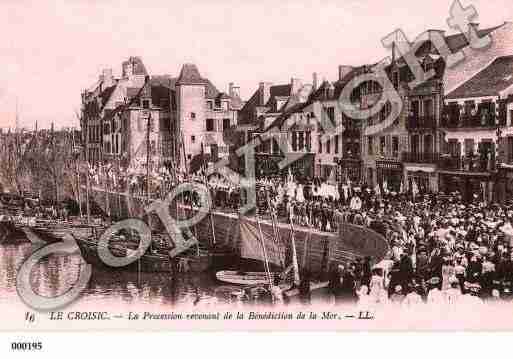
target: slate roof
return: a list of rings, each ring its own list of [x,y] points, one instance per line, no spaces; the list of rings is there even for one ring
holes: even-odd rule
[[[343,78],[338,80],[331,84],[327,81],[323,81],[317,89],[311,93],[307,101],[305,102],[295,104],[286,109],[283,113],[278,116],[269,127],[270,128],[274,127],[281,128],[285,122],[292,114],[301,112],[308,106],[317,101],[327,101],[334,100],[339,98],[345,86],[356,76],[363,72],[372,65],[365,65],[352,68]],[[329,86],[333,86],[333,91],[326,92]]]
[[[505,56],[496,58],[490,65],[462,84],[446,96],[447,99],[467,98],[489,96],[497,96],[504,90],[513,85],[513,55],[511,56]]]
[[[458,51],[470,45],[467,39],[463,33],[459,33],[447,36],[445,38],[448,46],[453,53]],[[505,25],[503,24],[497,26],[489,28],[483,29],[477,29],[478,36],[481,37],[488,35],[503,26]]]
[[[280,129],[290,116],[295,113],[299,113],[303,111],[304,109],[305,108],[311,104],[312,103],[308,101],[300,103],[297,103],[293,105],[288,108],[282,113],[272,122],[268,128],[276,128]]]
[[[183,65],[179,75],[178,80],[177,79],[178,84],[190,85],[195,84],[204,84],[206,81],[202,78],[196,65],[191,63],[187,63]]]
[[[275,110],[276,104],[277,104],[276,97],[288,97],[291,95],[291,91],[292,87],[291,84],[284,84],[280,85],[272,85],[270,88],[270,93],[268,101],[262,106],[268,107]],[[243,124],[247,122],[250,118],[255,108],[261,106],[259,103],[259,90],[257,89],[250,98],[244,105],[240,111],[239,123]]]
[[[115,85],[108,87],[101,92],[99,96],[101,99],[101,108],[103,108],[106,104],[110,97],[114,91],[116,87],[116,85]]]
[[[188,63],[183,65],[179,75],[175,82],[175,86],[178,85],[206,85],[206,98],[211,99],[215,99],[220,93],[210,80],[202,77],[201,76],[198,69],[196,65]]]
[[[145,66],[140,57],[136,56],[131,56],[128,60],[123,62],[123,68],[128,64],[132,63],[134,65],[133,74],[136,75],[148,75],[148,73]]]

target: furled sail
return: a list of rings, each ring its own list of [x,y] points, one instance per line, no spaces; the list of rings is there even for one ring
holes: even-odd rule
[[[252,259],[264,261],[266,260],[265,256],[267,256],[267,261],[269,262],[283,267],[285,255],[285,246],[274,238],[272,226],[265,224],[261,224],[262,232],[262,238],[261,240],[257,224],[257,223],[244,218],[240,220],[240,254],[242,258]]]

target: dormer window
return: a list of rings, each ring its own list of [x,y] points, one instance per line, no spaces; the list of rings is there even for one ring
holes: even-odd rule
[[[399,85],[399,74],[396,70],[394,73],[393,71],[393,84],[395,89],[398,89]]]
[[[424,72],[428,72],[433,69],[434,69],[434,63],[430,61],[427,59],[426,59],[423,64]]]
[[[143,109],[149,109],[150,107],[150,101],[148,100],[144,100],[143,99],[142,104]]]

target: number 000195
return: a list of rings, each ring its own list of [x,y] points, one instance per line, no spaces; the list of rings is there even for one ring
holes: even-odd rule
[[[14,342],[12,343],[11,344],[11,349],[14,351],[30,351],[41,350],[42,348],[42,343],[40,342]]]

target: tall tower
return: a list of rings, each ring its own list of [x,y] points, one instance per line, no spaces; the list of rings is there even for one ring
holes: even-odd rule
[[[182,144],[180,147],[180,166],[182,170],[190,168],[189,165],[193,157],[201,153],[201,145],[205,128],[206,93],[208,82],[206,79],[202,78],[196,65],[194,64],[184,64],[176,83],[177,105],[178,109],[176,138],[178,138]]]

